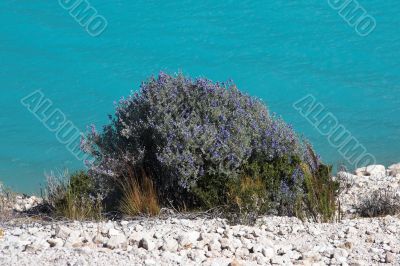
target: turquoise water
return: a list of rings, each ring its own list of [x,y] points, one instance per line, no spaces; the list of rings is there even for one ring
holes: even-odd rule
[[[95,0],[89,1],[107,21],[108,25],[104,33],[94,39],[55,1],[21,1],[1,0],[0,5],[0,107],[0,180],[16,189],[27,192],[38,191],[44,180],[44,172],[65,168],[76,169],[83,166],[20,102],[21,97],[39,89],[83,131],[90,122],[100,126],[107,122],[107,115],[113,111],[113,101],[135,89],[148,76],[161,70],[172,73],[180,70],[192,76],[206,76],[213,80],[225,80],[232,78],[242,90],[265,100],[271,110],[279,114],[310,139],[326,162],[337,164],[345,159],[292,106],[293,102],[311,92],[376,158],[379,163],[388,164],[400,161],[400,16],[400,2],[396,0],[381,1],[375,0],[359,1],[377,23],[376,29],[368,37],[361,37],[324,1],[216,1],[161,1]]]

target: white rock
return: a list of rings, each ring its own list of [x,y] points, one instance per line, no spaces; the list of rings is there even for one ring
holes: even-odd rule
[[[233,250],[231,242],[228,238],[221,238],[220,241],[222,250],[223,249]]]
[[[312,250],[304,253],[303,252],[303,257],[307,260],[311,262],[316,262],[321,260],[321,254],[316,251]]]
[[[182,258],[182,257],[175,253],[170,252],[166,251],[161,254],[161,257],[168,262],[170,262],[166,264],[168,265],[172,265],[171,264],[175,265],[177,264],[181,264]]]
[[[116,234],[118,235],[112,235],[108,241],[107,240],[106,246],[111,249],[118,249],[116,248],[122,249],[126,249],[128,244],[127,240],[125,236],[121,234]]]
[[[387,263],[394,263],[396,260],[396,255],[390,252],[386,252],[385,261]]]
[[[108,240],[109,239],[100,234],[98,234],[94,236],[92,241],[93,241],[94,244],[99,245],[105,245],[107,242]]]
[[[351,174],[352,173],[343,172],[345,171],[341,171],[337,173],[337,177],[336,179],[342,180],[346,182],[353,182],[359,178],[359,176]]]
[[[149,251],[153,250],[155,247],[155,245],[150,239],[146,238],[142,238],[139,243],[139,247]]]
[[[149,265],[149,266],[153,265],[157,265],[156,261],[153,259],[147,259],[144,261],[144,265]]]
[[[257,253],[262,253],[263,247],[262,245],[256,244],[254,246],[253,244],[252,251],[252,252]]]
[[[114,225],[112,221],[108,221],[107,223],[102,225],[101,229],[101,233],[104,235],[108,235],[109,230],[115,227],[114,226]]]
[[[138,232],[134,231],[129,237],[128,239],[130,244],[133,245],[138,245],[139,241],[143,238],[143,234]]]
[[[344,249],[340,248],[336,248],[333,252],[334,256],[336,259],[341,258],[347,258],[348,254],[348,252]]]
[[[39,230],[39,228],[35,227],[32,227],[28,228],[28,233],[32,235],[35,235]]]
[[[17,228],[12,231],[11,232],[12,235],[15,236],[19,236],[23,234],[23,233],[22,229],[18,228]]]
[[[52,239],[48,239],[47,242],[49,243],[50,247],[62,247],[64,245],[64,241],[62,239],[58,238],[50,238]]]
[[[279,255],[283,255],[288,253],[288,252],[292,250],[293,246],[290,244],[286,245],[281,245],[277,246],[277,252]]]
[[[163,233],[159,231],[156,231],[153,236],[153,238],[158,239],[162,239],[163,235]]]
[[[18,212],[20,212],[24,211],[22,207],[21,208],[20,204],[17,203],[13,205],[13,210],[14,210]]]
[[[222,234],[223,234],[225,230],[222,228],[220,227],[216,229],[216,232],[221,235]]]
[[[182,246],[193,245],[200,239],[200,233],[196,231],[190,231],[192,232],[187,232],[183,234],[179,235],[178,239],[178,243]]]
[[[78,248],[83,246],[83,238],[80,238],[78,234],[74,233],[76,234],[71,234],[66,240],[64,244],[64,247],[69,248]]]
[[[397,177],[395,176],[400,175],[400,163],[396,163],[398,164],[394,164],[388,167],[390,177],[391,176]]]
[[[385,166],[381,165],[370,165],[370,166],[359,168],[355,170],[355,174],[358,176],[363,176],[380,177],[385,177],[386,175],[386,171]]]
[[[76,239],[80,237],[81,236],[81,232],[78,230],[72,230],[70,234],[69,235],[70,238]]]
[[[36,241],[32,242],[32,243],[25,246],[25,251],[38,251],[46,249],[50,247],[50,244],[46,241],[43,239],[39,239]]]
[[[272,264],[283,265],[290,265],[292,264],[289,264],[290,260],[287,256],[273,256],[275,257],[271,258],[271,262]]]
[[[163,245],[162,243],[161,249],[165,251],[176,252],[179,246],[177,241],[175,239],[169,238],[164,238],[163,241]]]
[[[108,236],[110,237],[115,236],[122,235],[124,234],[120,231],[114,228],[110,228],[108,231]]]
[[[120,222],[121,226],[125,226],[124,227],[128,225],[129,223],[130,222],[124,220]]]
[[[232,249],[237,249],[242,247],[243,245],[241,240],[237,238],[235,238],[231,240],[231,246],[234,248]]]
[[[229,265],[232,261],[232,259],[230,258],[212,258],[207,260],[206,265],[215,266],[225,266]]]
[[[143,230],[143,226],[142,226],[139,224],[135,226],[134,230],[137,232],[141,232]]]
[[[211,251],[221,251],[221,244],[219,240],[217,239],[219,238],[213,237],[215,238],[211,239],[208,245],[208,250]]]
[[[57,225],[56,231],[56,235],[57,237],[65,240],[66,239],[67,239],[72,232],[73,231],[69,228],[65,226],[61,225],[59,225],[58,227]]]
[[[204,250],[200,250],[196,249],[195,250],[191,250],[188,255],[188,258],[195,262],[199,263],[203,262],[206,258],[204,254],[205,253]]]
[[[262,248],[262,253],[266,258],[271,259],[274,255],[275,257],[275,253],[274,248],[267,246],[266,246]]]

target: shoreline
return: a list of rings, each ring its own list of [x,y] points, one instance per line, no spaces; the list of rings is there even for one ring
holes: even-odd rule
[[[118,264],[163,265],[266,265],[276,264],[281,265],[356,265],[381,264],[395,265],[400,263],[400,221],[400,215],[369,218],[357,217],[356,204],[376,190],[392,191],[396,200],[400,199],[400,163],[388,168],[377,165],[359,169],[352,173],[339,172],[336,178],[344,182],[347,188],[339,197],[341,204],[342,220],[330,223],[317,223],[304,221],[291,217],[265,216],[259,218],[255,226],[229,225],[224,219],[202,216],[189,218],[172,212],[162,217],[93,222],[63,221],[46,221],[21,216],[0,222],[0,264],[11,265],[29,265],[34,261],[44,265],[103,265]],[[12,212],[27,211],[41,202],[41,198],[23,197],[18,196],[19,203],[12,206]]]

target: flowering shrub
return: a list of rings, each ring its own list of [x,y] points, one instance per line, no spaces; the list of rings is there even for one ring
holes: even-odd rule
[[[305,192],[304,177],[300,163],[305,162],[313,173],[318,167],[319,161],[312,160],[306,144],[297,137],[292,128],[275,116],[271,116],[262,101],[241,93],[232,82],[222,83],[214,83],[206,79],[191,79],[180,74],[174,77],[161,72],[157,78],[151,78],[142,84],[139,92],[132,93],[127,99],[122,99],[116,107],[115,116],[111,117],[111,122],[100,134],[93,128],[82,144],[83,148],[95,158],[91,166],[91,174],[96,177],[105,193],[110,193],[115,186],[111,186],[113,180],[121,179],[126,175],[125,170],[134,167],[140,167],[150,171],[161,199],[168,199],[176,202],[190,200],[189,204],[210,207],[226,203],[229,190],[227,183],[239,182],[244,175],[259,175],[265,183],[269,199],[276,206],[289,206]],[[292,210],[287,214],[293,214]]]

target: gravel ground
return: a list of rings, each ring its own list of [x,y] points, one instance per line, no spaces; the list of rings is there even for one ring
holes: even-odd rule
[[[377,172],[377,167],[372,174],[358,169],[357,175],[339,173],[342,179],[346,178],[348,186],[341,197],[344,220],[334,223],[321,223],[303,222],[296,218],[267,216],[260,218],[255,226],[228,225],[225,220],[200,218],[192,219],[177,218],[98,222],[63,222],[47,223],[41,220],[26,222],[15,219],[0,225],[0,265],[177,265],[268,265],[272,264],[283,265],[377,265],[381,264],[400,265],[400,216],[389,216],[377,218],[356,218],[356,205],[374,189],[391,189],[394,198],[400,195],[399,187],[400,177],[399,172],[384,168]],[[28,199],[20,199],[20,205],[26,206],[24,201],[33,202]]]

